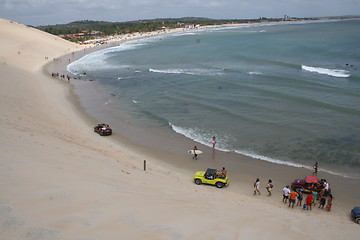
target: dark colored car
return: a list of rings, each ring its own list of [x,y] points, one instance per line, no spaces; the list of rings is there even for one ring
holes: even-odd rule
[[[319,182],[318,178],[314,176],[308,176],[304,179],[297,179],[292,182],[291,187],[293,190],[297,190],[300,189],[304,192],[309,193],[313,191],[320,192],[324,187],[322,183],[324,181],[322,180]],[[326,193],[329,194],[330,192],[330,188],[329,191]]]
[[[351,215],[355,221],[356,223],[360,224],[360,207],[354,207],[351,211]]]
[[[100,135],[103,136],[110,135],[112,134],[112,130],[109,126],[108,124],[102,123],[103,124],[99,124],[94,127],[94,132],[96,132]]]

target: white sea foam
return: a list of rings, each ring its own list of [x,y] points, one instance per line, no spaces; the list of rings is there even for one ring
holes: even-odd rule
[[[261,75],[263,73],[259,72],[248,72],[249,75]]]
[[[236,153],[248,156],[252,158],[256,159],[273,163],[278,164],[290,166],[299,168],[303,168],[311,170],[313,170],[313,167],[311,166],[307,166],[302,164],[296,163],[290,161],[286,161],[272,158],[261,155],[247,151],[235,151]],[[319,171],[326,172],[331,174],[340,176],[348,178],[352,178],[354,177],[341,173],[340,173],[325,169],[319,169]]]
[[[105,105],[107,105],[113,102],[112,99],[108,99],[104,104]]]
[[[86,55],[78,60],[71,63],[67,66],[67,70],[72,73],[78,75],[79,75],[80,69],[83,73],[83,71],[86,71],[92,67],[90,66],[106,66],[106,64],[103,58],[102,57],[103,52],[102,54],[99,50],[99,52],[96,52]]]
[[[130,42],[126,42],[121,44],[117,46],[112,47],[104,49],[103,52],[105,54],[114,52],[118,52],[131,50],[136,49],[140,47],[147,45],[141,42],[136,42],[132,41]]]
[[[213,132],[201,133],[201,130],[196,128],[185,128],[173,125],[174,124],[169,123],[169,124],[174,131],[192,140],[202,144],[209,147],[213,147],[212,146],[211,140],[212,136],[217,135]],[[221,144],[218,144],[216,149],[225,152],[231,152],[230,150],[223,148],[222,148]]]
[[[203,136],[203,135],[199,133],[201,131],[198,129],[178,127],[170,123],[169,124],[174,131],[186,137],[202,144],[207,146],[211,146],[209,139],[211,139],[211,137],[212,135],[207,136]]]
[[[131,66],[127,65],[113,65],[109,64],[106,60],[108,56],[106,55],[109,53],[119,51],[121,50],[116,50],[116,48],[108,48],[106,49],[105,49],[88,54],[78,60],[71,63],[67,66],[67,70],[72,73],[76,75],[80,75],[80,72],[93,71],[107,69],[111,69],[128,68]],[[131,47],[128,48],[124,47],[123,50],[127,49],[131,49]]]
[[[315,72],[321,74],[323,74],[335,77],[345,78],[350,77],[350,76],[349,72],[345,70],[331,69],[317,67],[313,67],[304,65],[302,65],[302,69],[311,72]]]
[[[92,70],[93,71],[105,69],[111,69],[128,68],[132,66],[126,65],[113,65],[109,64],[106,60],[111,53],[121,52],[124,51],[133,50],[139,48],[148,44],[149,43],[155,41],[150,39],[142,39],[126,42],[114,47],[106,48],[86,55],[78,60],[71,63],[67,66],[67,70],[75,75],[79,75],[80,70],[84,72]]]
[[[122,80],[131,78],[133,77],[118,77],[117,80]]]
[[[189,32],[184,32],[186,33],[182,33],[174,34],[174,36],[183,36],[192,35],[196,35],[199,33]]]
[[[207,75],[205,76],[214,75],[218,75],[223,73],[222,70],[210,69],[162,69],[164,70],[158,69],[151,69],[150,67],[149,71],[152,72],[156,73],[173,74],[178,74],[197,75]]]
[[[239,154],[245,155],[255,159],[261,160],[273,163],[285,165],[302,168],[312,169],[312,167],[302,165],[302,164],[295,163],[287,161],[279,160],[280,159],[275,159],[257,154],[249,151],[240,151],[236,150],[235,152]]]

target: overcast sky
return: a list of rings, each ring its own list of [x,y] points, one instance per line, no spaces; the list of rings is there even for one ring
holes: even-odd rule
[[[163,18],[194,17],[205,17],[219,19],[244,19],[266,17],[274,17],[278,18],[287,15],[293,17],[315,17],[349,15],[360,15],[360,0],[0,0],[0,17],[32,26],[67,23],[79,20],[99,20],[117,22],[145,19]]]

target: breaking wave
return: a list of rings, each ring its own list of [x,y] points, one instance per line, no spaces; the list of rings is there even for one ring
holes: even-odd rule
[[[248,72],[249,75],[261,75],[263,73],[259,72]]]
[[[222,70],[210,69],[166,69],[162,70],[158,69],[151,69],[150,67],[149,71],[152,72],[156,73],[173,74],[178,74],[197,75],[203,75],[207,76],[212,75],[217,75],[222,74]]]
[[[196,35],[199,33],[189,32],[184,32],[186,33],[182,33],[174,34],[174,36],[187,36],[192,35]]]
[[[347,78],[351,76],[348,71],[344,70],[333,69],[329,69],[317,67],[313,67],[304,65],[302,65],[302,69],[306,71],[313,72],[321,74],[329,75],[330,76],[343,78]]]
[[[211,132],[206,132],[208,133],[203,132],[199,129],[195,128],[185,128],[173,125],[174,124],[169,123],[169,124],[173,130],[174,131],[192,140],[202,144],[209,147],[212,147],[212,145],[210,141],[209,140],[212,136],[216,135],[215,134]],[[221,151],[228,152],[230,152],[230,150],[225,149],[220,146],[218,146],[217,149]]]

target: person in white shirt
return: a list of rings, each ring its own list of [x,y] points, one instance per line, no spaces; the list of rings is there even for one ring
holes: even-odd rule
[[[324,184],[325,192],[328,193],[329,193],[329,183],[325,180]]]
[[[260,182],[259,178],[257,178],[254,184],[254,194],[252,195],[256,195],[257,191],[259,194],[260,196],[261,194],[259,190],[260,186]]]
[[[288,184],[287,186],[283,188],[283,201],[286,205],[288,198],[289,200],[289,195],[291,191],[290,190]]]

